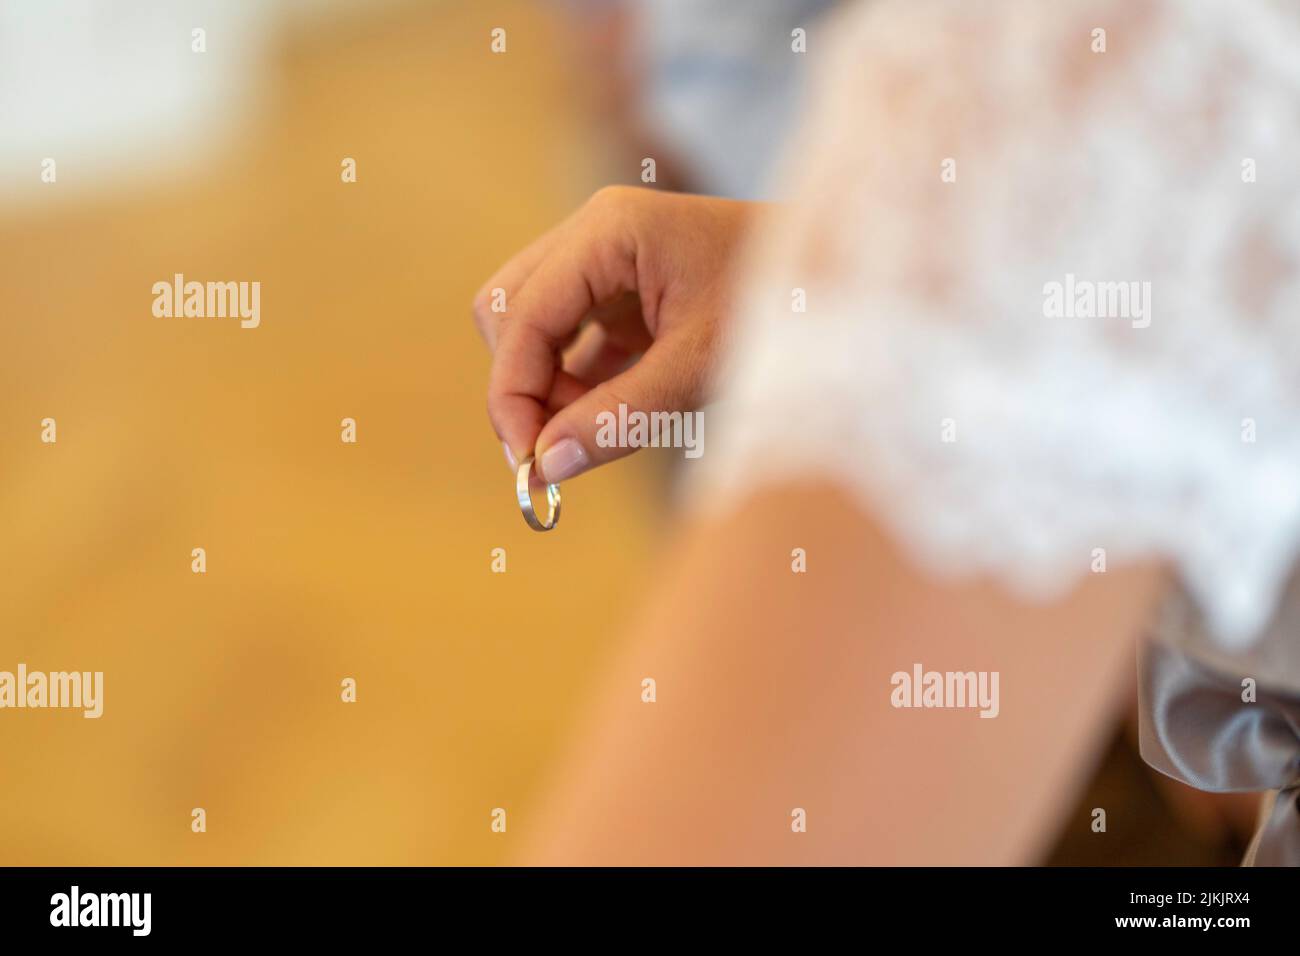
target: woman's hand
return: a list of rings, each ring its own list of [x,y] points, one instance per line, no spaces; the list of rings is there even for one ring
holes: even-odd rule
[[[540,476],[555,483],[630,453],[634,449],[597,446],[598,414],[626,405],[628,411],[688,411],[701,405],[720,342],[720,328],[731,310],[731,261],[756,209],[755,204],[621,187],[607,187],[594,194],[578,211],[509,260],[479,291],[472,306],[476,323],[493,354],[487,412],[512,464],[535,450]]]

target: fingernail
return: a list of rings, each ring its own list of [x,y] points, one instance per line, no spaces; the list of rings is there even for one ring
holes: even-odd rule
[[[548,483],[557,483],[584,471],[588,465],[587,452],[576,439],[565,438],[548,449],[542,456],[540,462],[540,470],[543,477]]]
[[[518,463],[506,442],[502,442],[502,446],[504,451],[505,457],[512,472],[517,471],[518,467]]]

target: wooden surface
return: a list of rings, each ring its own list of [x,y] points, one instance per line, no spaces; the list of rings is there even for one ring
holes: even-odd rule
[[[654,493],[646,464],[625,463],[566,486],[562,527],[544,537],[526,529],[483,407],[487,358],[467,315],[472,291],[500,260],[563,214],[595,185],[598,162],[575,117],[557,30],[531,4],[462,0],[360,14],[283,40],[248,123],[225,132],[198,168],[69,202],[47,191],[0,213],[0,669],[104,670],[105,714],[98,722],[69,711],[0,711],[0,864],[367,864],[490,863],[506,858],[580,695],[619,635],[625,602],[646,597],[651,513],[626,506]],[[190,278],[262,282],[261,328],[242,331],[233,320],[153,318],[151,285],[180,271]],[[509,26],[509,55],[489,54],[489,29]],[[489,832],[492,808],[508,808],[507,836]],[[358,183],[340,183],[342,157],[358,159]],[[358,444],[340,442],[340,419],[358,420]],[[58,443],[40,443],[40,421],[57,419]],[[358,680],[358,703],[340,702],[342,678]],[[193,547],[207,548],[208,573],[191,573]],[[506,548],[508,572],[490,573],[491,550]],[[193,807],[206,808],[207,833],[190,832]],[[75,176],[76,157],[65,158],[60,180]]]

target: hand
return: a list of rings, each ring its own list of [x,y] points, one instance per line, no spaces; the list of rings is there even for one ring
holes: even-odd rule
[[[731,309],[731,262],[754,213],[755,204],[624,187],[607,187],[594,194],[577,212],[512,258],[478,290],[473,309],[476,324],[493,354],[487,401],[490,420],[512,463],[535,451],[540,476],[555,483],[630,453],[634,448],[599,447],[595,440],[601,411],[616,412],[621,402],[631,411],[690,411],[701,405],[720,342],[719,332]]]

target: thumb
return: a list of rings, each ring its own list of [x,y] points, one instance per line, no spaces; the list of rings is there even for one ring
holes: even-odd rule
[[[700,376],[686,369],[661,342],[647,351],[637,363],[618,375],[595,386],[553,416],[539,435],[536,445],[539,474],[549,483],[557,483],[632,453],[636,448],[619,441],[618,422],[635,412],[686,412],[695,406]]]

